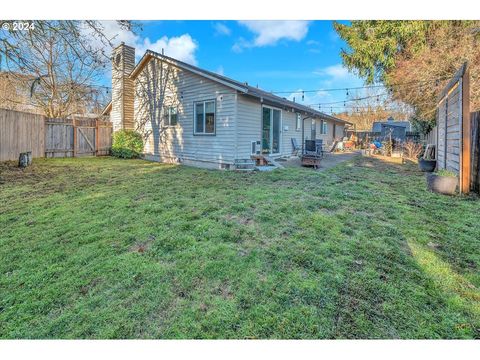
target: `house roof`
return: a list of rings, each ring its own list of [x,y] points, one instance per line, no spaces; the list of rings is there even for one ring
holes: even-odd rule
[[[405,128],[408,132],[410,129],[411,123],[408,121],[396,121],[390,120],[392,121],[377,121],[373,123],[372,127],[372,131],[375,132],[381,132],[381,128],[384,126],[398,127]]]
[[[102,110],[101,115],[107,115],[111,112],[112,108],[112,101],[111,101],[105,106],[106,107]]]
[[[293,109],[310,116],[333,121],[344,124],[353,124],[346,121],[326,114],[315,110],[309,107],[286,99],[273,94],[273,93],[265,91],[256,87],[249,86],[247,83],[243,83],[219,74],[206,70],[200,68],[150,50],[147,50],[130,75],[130,78],[135,79],[144,67],[152,58],[156,58],[186,70],[207,78],[211,80],[222,84],[246,95],[251,96],[267,103]]]

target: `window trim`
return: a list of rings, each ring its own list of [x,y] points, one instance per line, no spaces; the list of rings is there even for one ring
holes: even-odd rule
[[[208,99],[204,100],[196,101],[193,102],[193,135],[196,136],[216,136],[217,112],[216,114],[216,100],[217,99],[213,98],[212,99]],[[209,133],[205,132],[206,126],[206,103],[208,103],[209,102],[213,102],[214,106],[214,131],[213,133]],[[204,114],[203,118],[204,132],[197,132],[196,129],[196,105],[202,103],[203,103]]]
[[[328,131],[328,122],[325,120],[321,120],[320,129],[320,134],[323,135],[327,135]]]
[[[301,113],[297,112],[296,115],[296,123],[295,130],[297,131],[301,131],[302,116]]]
[[[283,148],[282,149],[283,141],[283,112],[281,108],[276,107],[268,105],[262,105],[262,109],[261,114],[262,114],[262,118],[260,122],[260,130],[261,142],[262,144],[263,142],[263,108],[267,108],[272,110],[271,117],[272,122],[273,120],[273,110],[276,110],[280,112],[280,118],[279,139],[279,152],[277,153],[273,153],[269,152],[268,155],[271,156],[276,156],[282,154]],[[262,150],[263,145],[261,144],[261,148]],[[272,133],[272,140],[273,138],[273,131]]]
[[[164,123],[163,127],[176,127],[178,124],[178,106],[169,105],[163,108],[168,112],[165,117],[165,113],[163,118],[168,120],[168,123]],[[172,125],[171,122],[171,109],[176,109],[176,111],[177,119],[176,124]]]

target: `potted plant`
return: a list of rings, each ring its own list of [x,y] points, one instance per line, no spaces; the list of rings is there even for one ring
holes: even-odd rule
[[[427,145],[423,156],[419,157],[418,161],[419,169],[424,172],[433,172],[435,169],[436,165],[435,154],[435,150],[433,146],[431,145]]]
[[[434,171],[436,166],[436,160],[426,159],[422,157],[421,156],[418,160],[419,169],[423,172],[427,172],[430,173]]]
[[[458,183],[458,179],[455,173],[447,170],[440,170],[435,173],[427,173],[427,186],[429,190],[435,192],[443,194],[451,195],[455,194]]]

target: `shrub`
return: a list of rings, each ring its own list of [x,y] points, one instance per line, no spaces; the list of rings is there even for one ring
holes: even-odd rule
[[[128,159],[133,158],[139,157],[143,150],[143,142],[141,134],[135,131],[131,130],[118,130],[113,134],[111,154],[116,157]]]
[[[423,145],[418,143],[412,142],[414,141],[409,140],[404,143],[404,156],[408,159],[413,160],[417,160],[421,155],[423,151]]]

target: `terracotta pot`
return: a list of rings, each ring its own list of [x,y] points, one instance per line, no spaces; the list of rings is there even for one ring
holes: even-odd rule
[[[419,169],[423,172],[432,172],[435,170],[436,164],[436,160],[428,160],[421,158],[418,161]]]
[[[458,183],[457,177],[449,176],[440,176],[434,173],[429,173],[426,175],[427,181],[427,186],[429,190],[435,192],[448,195],[453,195],[455,194]]]

